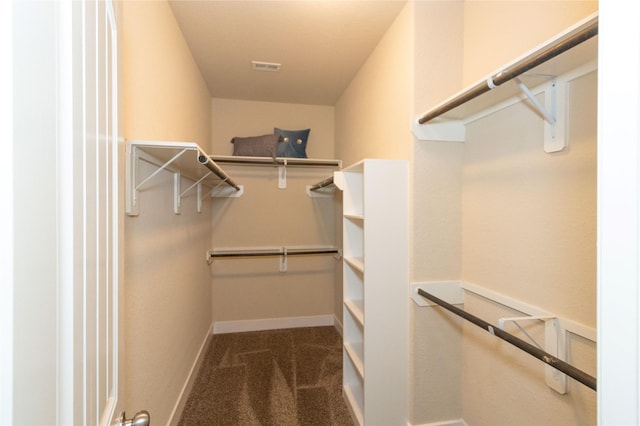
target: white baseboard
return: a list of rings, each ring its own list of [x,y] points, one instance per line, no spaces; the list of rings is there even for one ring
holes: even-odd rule
[[[408,422],[408,426],[468,426],[466,422],[462,419],[455,419],[453,420],[449,420],[436,422],[424,423],[418,425],[414,425]]]
[[[226,321],[215,322],[213,326],[213,334],[220,334],[240,332],[257,331],[279,329],[307,327],[326,326],[335,326],[335,317],[332,315],[320,315],[316,316],[295,317],[281,318],[248,320]]]
[[[342,338],[343,336],[344,338],[343,331],[343,326],[342,322],[338,317],[334,317],[334,326]]]
[[[212,328],[210,327],[199,350],[195,360],[192,366],[174,407],[167,423],[169,426],[177,426],[180,420],[184,408],[193,386],[198,372],[202,363],[206,347],[212,337]]]

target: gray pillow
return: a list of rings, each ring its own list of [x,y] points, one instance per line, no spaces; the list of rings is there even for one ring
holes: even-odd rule
[[[248,156],[271,157],[275,157],[277,152],[278,138],[275,134],[267,134],[267,135],[247,137],[234,137],[230,142],[234,144],[233,155],[236,156]]]

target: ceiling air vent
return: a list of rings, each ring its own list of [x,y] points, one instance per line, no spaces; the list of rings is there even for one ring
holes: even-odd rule
[[[252,61],[252,66],[253,70],[260,71],[267,71],[276,72],[280,70],[281,66],[281,64],[277,63],[273,63],[257,61]]]

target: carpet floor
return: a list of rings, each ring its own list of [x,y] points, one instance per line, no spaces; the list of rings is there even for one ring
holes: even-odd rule
[[[280,426],[353,426],[352,420],[342,397],[342,338],[333,327],[312,327],[266,331],[213,335],[180,420],[179,426],[213,425]]]

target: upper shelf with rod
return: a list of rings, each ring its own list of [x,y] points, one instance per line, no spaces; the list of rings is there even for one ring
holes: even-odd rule
[[[532,50],[502,67],[497,71],[435,106],[420,116],[413,119],[412,127],[414,135],[419,139],[424,140],[457,141],[462,143],[465,139],[465,124],[476,119],[488,110],[495,110],[527,98],[545,121],[545,151],[550,152],[560,151],[565,148],[562,132],[563,121],[564,83],[560,77],[578,69],[585,69],[584,73],[592,71],[597,68],[597,50],[598,14],[594,13]],[[545,106],[536,100],[535,94],[544,91],[545,95]],[[537,90],[529,90],[533,85]],[[517,84],[504,84],[511,81]]]
[[[225,163],[243,165],[271,166],[275,167],[284,166],[319,167],[341,167],[341,161],[333,159],[319,159],[301,158],[279,157],[262,157],[240,156],[233,156],[213,155],[209,157],[214,161],[221,164]]]
[[[278,189],[287,189],[287,175],[286,171],[287,167],[303,167],[326,168],[341,168],[342,163],[340,160],[332,159],[290,158],[292,157],[262,157],[240,156],[227,156],[216,155],[209,157],[214,161],[221,164],[255,166],[278,167]],[[311,194],[308,190],[307,192],[310,196],[317,197],[321,197],[324,195],[317,193]],[[312,192],[320,188],[317,186]]]
[[[150,180],[163,170],[173,173],[174,199],[174,213],[179,215],[181,199],[185,194],[195,188],[197,192],[197,208],[200,213],[203,194],[202,186],[215,189],[210,193],[214,196],[233,197],[240,196],[243,192],[243,187],[235,183],[225,171],[221,168],[194,142],[178,142],[127,140],[126,145],[126,213],[131,216],[139,215],[139,193]],[[140,176],[139,166],[141,160],[158,168],[147,176]],[[190,180],[194,183],[182,191],[181,185],[181,176]]]

